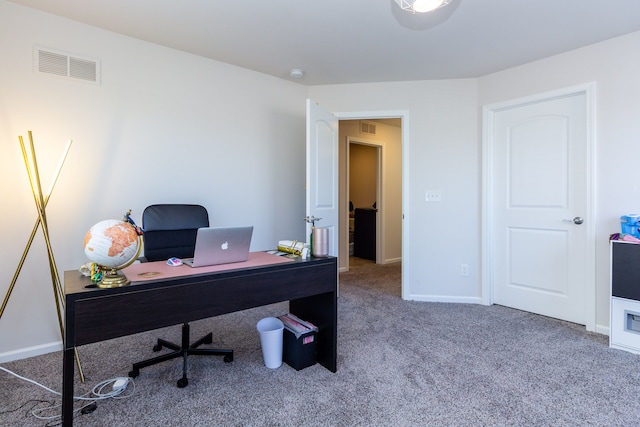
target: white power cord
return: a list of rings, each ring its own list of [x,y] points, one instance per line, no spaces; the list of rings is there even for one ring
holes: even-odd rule
[[[117,377],[116,378],[105,380],[98,383],[93,387],[91,391],[81,396],[73,396],[74,400],[87,401],[92,401],[81,408],[75,409],[74,412],[80,411],[86,406],[88,406],[97,401],[111,398],[116,399],[122,399],[130,397],[135,391],[135,383],[131,377]],[[18,378],[38,386],[54,394],[61,396],[61,393],[43,385],[35,381],[17,374],[5,368],[0,366],[0,370],[4,371]],[[62,405],[55,405],[47,408],[34,409],[31,414],[40,419],[52,419],[59,418],[60,415],[49,417],[40,416],[35,412],[53,409]],[[130,393],[123,395],[129,384],[133,384]]]

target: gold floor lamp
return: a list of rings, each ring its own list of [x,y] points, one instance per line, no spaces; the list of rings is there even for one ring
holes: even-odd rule
[[[64,325],[62,314],[64,307],[64,294],[56,264],[49,236],[49,232],[46,214],[46,207],[71,145],[73,141],[69,140],[58,165],[47,193],[43,194],[33,141],[32,132],[28,132],[29,145],[28,151],[22,136],[18,137],[24,161],[38,214],[35,223],[4,300],[0,309],[0,319],[3,314],[34,238],[40,225],[41,225],[47,250],[54,295],[61,336],[64,344]],[[84,384],[84,376],[76,348],[74,353],[80,379]]]

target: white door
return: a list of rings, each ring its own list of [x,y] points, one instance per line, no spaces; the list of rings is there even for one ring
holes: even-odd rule
[[[589,213],[588,209],[589,187],[588,131],[586,94],[582,92],[508,107],[494,112],[490,145],[492,170],[491,183],[493,222],[491,226],[493,242],[492,265],[494,303],[577,323],[586,324],[587,291],[588,245]]]
[[[321,219],[315,223],[315,227],[324,227],[329,229],[329,255],[338,257],[338,195],[338,160],[339,156],[338,145],[338,120],[334,115],[325,110],[312,100],[307,99],[307,145],[306,150],[307,156],[306,179],[306,215]],[[311,232],[311,224],[307,224],[307,237]]]

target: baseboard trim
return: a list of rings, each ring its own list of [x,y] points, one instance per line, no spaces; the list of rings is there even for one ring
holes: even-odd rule
[[[596,325],[595,332],[601,334],[609,336],[610,334],[610,329],[608,326],[600,325]]]
[[[482,298],[478,297],[461,297],[455,296],[433,295],[410,295],[404,299],[408,300],[424,302],[434,302],[457,303],[478,304],[482,304]]]
[[[55,342],[31,347],[29,347],[15,350],[3,353],[0,353],[0,363],[4,363],[27,358],[41,355],[62,350],[63,346],[62,341]]]

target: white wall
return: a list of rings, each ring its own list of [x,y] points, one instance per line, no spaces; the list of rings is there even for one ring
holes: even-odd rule
[[[410,111],[409,148],[409,205],[404,224],[410,227],[410,245],[403,258],[410,265],[407,299],[474,302],[481,294],[479,283],[479,249],[481,130],[479,121],[481,106],[592,82],[596,82],[596,186],[595,191],[596,227],[596,330],[608,334],[609,314],[609,257],[608,238],[611,233],[619,232],[619,216],[640,211],[640,170],[635,163],[639,153],[640,121],[640,56],[634,53],[640,51],[640,33],[634,33],[557,56],[473,80],[362,84],[314,87],[310,89],[311,97],[333,112],[349,112],[403,109]],[[444,197],[442,203],[424,203],[424,189],[441,189]],[[471,274],[469,278],[459,278],[459,263],[470,263]]]
[[[480,152],[476,84],[476,79],[359,84],[318,86],[310,88],[310,97],[328,110],[336,113],[357,116],[360,112],[397,111],[409,111],[409,141],[404,141],[409,151],[409,161],[403,165],[403,170],[408,173],[408,180],[403,181],[403,190],[407,195],[404,226],[410,228],[408,239],[404,242],[403,263],[406,285],[404,298],[427,301],[480,302],[481,292],[479,277],[479,205],[480,173],[479,166]],[[442,202],[425,202],[425,190],[442,190]],[[470,275],[466,277],[459,276],[461,263],[470,265]]]
[[[305,188],[305,100],[308,92],[304,86],[97,29],[0,0],[0,82],[0,186],[0,296],[4,298],[37,215],[17,139],[32,129],[43,183],[47,187],[68,138],[74,141],[47,210],[52,244],[59,271],[76,269],[86,261],[82,248],[83,237],[92,224],[104,219],[119,218],[130,208],[138,222],[144,208],[151,203],[188,202],[204,204],[214,225],[255,225],[252,251],[273,248],[279,239],[304,239]],[[40,232],[33,244],[0,323],[0,361],[60,349],[60,337],[44,243]],[[35,44],[101,60],[102,85],[95,85],[36,74],[32,70],[32,49]]]
[[[640,168],[638,164],[640,157],[640,57],[640,31],[629,35],[610,40],[567,53],[484,77],[478,80],[479,106],[485,105],[586,83],[596,82],[596,94],[595,206],[596,214],[596,331],[608,333],[609,317],[609,235],[620,231],[619,216],[640,211]]]
[[[608,326],[608,235],[619,230],[619,215],[639,211],[640,169],[635,165],[640,131],[640,55],[640,32],[478,79],[319,86],[311,88],[100,30],[0,0],[0,82],[0,200],[0,296],[4,296],[36,217],[36,213],[16,137],[33,130],[45,188],[68,138],[75,142],[47,210],[53,246],[59,271],[74,269],[86,261],[80,243],[91,224],[107,218],[118,218],[130,208],[136,221],[147,204],[167,202],[196,202],[208,207],[215,225],[253,223],[256,227],[252,250],[266,249],[282,238],[304,239],[305,98],[309,96],[329,110],[343,115],[382,111],[407,111],[408,156],[404,158],[405,227],[411,232],[404,242],[403,273],[407,282],[406,298],[418,300],[480,302],[480,106],[592,81],[597,83],[597,323],[601,332]],[[44,243],[38,234],[0,324],[0,361],[61,348]],[[36,44],[102,60],[102,84],[98,86],[38,75],[32,72],[32,47]],[[442,202],[425,203],[424,190],[442,190]],[[459,276],[461,263],[470,265],[470,276]]]

